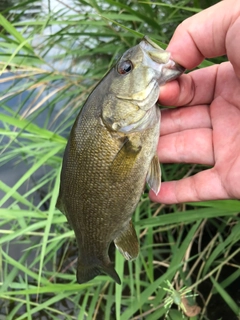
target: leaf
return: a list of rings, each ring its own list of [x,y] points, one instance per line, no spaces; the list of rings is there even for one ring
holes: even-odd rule
[[[239,316],[240,312],[240,309],[236,303],[223,287],[212,277],[210,277],[211,280],[215,288],[222,297],[223,299],[228,305],[236,315],[237,316]]]
[[[17,40],[20,45],[24,45],[22,46],[25,47],[29,50],[29,52],[33,53],[34,51],[30,44],[27,41],[13,26],[1,13],[0,16],[0,25]]]

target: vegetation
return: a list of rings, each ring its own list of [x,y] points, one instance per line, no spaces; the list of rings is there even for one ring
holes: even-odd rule
[[[89,93],[110,67],[125,50],[137,43],[145,33],[165,47],[178,24],[187,17],[212,4],[208,1],[192,0],[170,1],[78,0],[40,1],[29,0],[1,3],[0,28],[0,61],[1,73],[0,82],[1,94],[0,103],[1,165],[0,201],[0,319],[115,319],[119,320],[140,319],[154,320],[163,318],[167,314],[168,319],[239,319],[239,296],[240,252],[239,201],[216,201],[168,206],[151,203],[146,192],[142,197],[133,218],[141,243],[140,257],[135,262],[127,262],[116,250],[115,259],[116,269],[122,280],[122,285],[116,285],[108,276],[100,276],[88,283],[80,285],[76,283],[75,272],[77,251],[74,236],[64,216],[55,207],[59,185],[59,175],[62,156],[71,125]],[[178,179],[204,169],[203,166],[176,164],[162,165],[163,180]],[[204,61],[200,67],[212,64],[213,61]],[[222,58],[214,61],[220,63]]]

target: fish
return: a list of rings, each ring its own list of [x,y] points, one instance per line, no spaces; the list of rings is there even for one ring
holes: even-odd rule
[[[141,197],[146,183],[156,194],[160,191],[161,179],[161,172],[158,157],[156,152],[160,131],[160,110],[156,103],[159,97],[160,87],[167,82],[177,78],[184,72],[184,68],[172,60],[169,52],[165,51],[149,38],[145,36],[139,43],[125,52],[116,64],[103,78],[91,93],[80,111],[72,128],[64,154],[61,172],[59,194],[56,206],[66,217],[75,234],[78,248],[77,276],[77,282],[81,284],[89,281],[99,275],[107,274],[117,283],[121,285],[121,281],[109,257],[109,247],[112,241],[126,260],[136,259],[139,253],[139,242],[132,221],[132,216]]]

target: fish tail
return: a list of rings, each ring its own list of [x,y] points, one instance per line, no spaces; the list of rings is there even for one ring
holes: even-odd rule
[[[79,262],[78,264],[77,271],[77,282],[80,284],[87,282],[91,280],[97,276],[102,274],[105,273],[111,277],[116,283],[121,284],[121,281],[119,277],[112,264],[111,263],[105,264],[88,265],[84,265]]]
[[[103,271],[111,277],[114,281],[120,285],[121,284],[121,280],[120,280],[119,276],[115,270],[112,264],[108,264],[110,265],[103,266],[101,267]]]

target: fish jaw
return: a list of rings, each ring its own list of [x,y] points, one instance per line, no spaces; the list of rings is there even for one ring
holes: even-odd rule
[[[144,55],[143,64],[150,68],[158,72],[158,78],[157,78],[159,86],[163,85],[167,82],[175,79],[181,75],[186,69],[171,59],[171,55],[170,52],[164,50],[155,43],[145,36],[139,45],[143,51]]]
[[[160,122],[161,114],[160,115],[160,110],[157,108],[150,108],[150,109],[146,111],[145,115],[138,121],[134,123],[134,122],[129,125],[120,127],[118,131],[126,134],[144,130],[145,129],[148,127],[153,127],[158,122]]]

